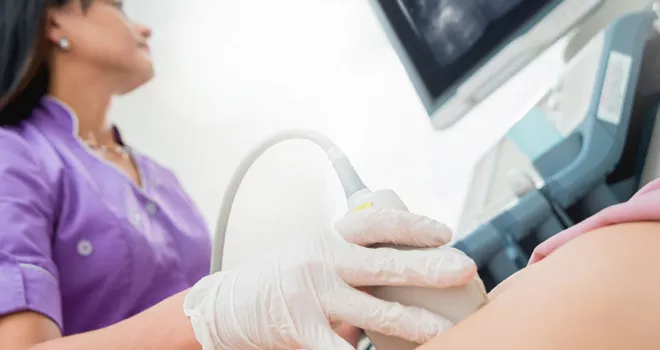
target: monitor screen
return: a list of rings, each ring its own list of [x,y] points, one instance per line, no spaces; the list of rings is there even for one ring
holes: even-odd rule
[[[551,4],[556,4],[559,0],[375,0],[380,6],[385,17],[407,54],[430,98],[436,100],[453,88],[463,79],[493,55],[521,30],[531,23]]]

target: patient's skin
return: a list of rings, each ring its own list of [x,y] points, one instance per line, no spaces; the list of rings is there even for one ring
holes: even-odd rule
[[[493,300],[497,298],[497,297],[508,289],[518,281],[519,281],[521,275],[525,276],[524,275],[526,268],[515,273],[502,282],[493,289],[489,294],[489,300]]]
[[[482,350],[583,350],[587,349],[608,350],[634,349],[639,350],[660,350],[660,248],[660,223],[633,223],[614,225],[591,232],[571,241],[542,261],[527,268],[505,281],[491,293],[491,302],[475,314],[418,350]]]
[[[494,288],[488,294],[488,299],[492,301],[493,300],[497,299],[498,296],[506,291],[520,281],[522,276],[524,277],[526,272],[529,267],[527,267],[515,273],[505,280],[501,282]]]

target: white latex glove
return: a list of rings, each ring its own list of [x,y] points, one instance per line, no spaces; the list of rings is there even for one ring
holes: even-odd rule
[[[185,313],[190,317],[196,337],[206,350],[285,349],[331,350],[355,350],[332,330],[331,323],[343,322],[365,329],[419,343],[425,343],[452,326],[451,322],[425,310],[379,300],[352,287],[384,286],[420,286],[442,288],[467,284],[475,277],[477,270],[475,263],[460,251],[446,247],[423,251],[407,251],[384,248],[364,248],[375,244],[384,243],[417,247],[440,247],[451,240],[452,234],[449,229],[435,221],[402,211],[367,209],[344,217],[331,229],[299,237],[268,255],[242,268],[216,273],[201,280],[189,291],[184,304]]]

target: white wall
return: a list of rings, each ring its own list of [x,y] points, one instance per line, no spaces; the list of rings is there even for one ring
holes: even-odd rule
[[[200,207],[210,227],[214,226],[224,188],[236,165],[251,146],[274,131],[293,126],[315,129],[328,135],[347,152],[369,187],[395,189],[413,211],[456,225],[473,164],[497,135],[501,135],[517,116],[522,94],[528,94],[537,88],[553,59],[542,64],[449,132],[434,131],[399,62],[376,21],[366,0],[165,0],[127,1],[127,14],[154,27],[153,50],[158,76],[151,84],[131,95],[118,99],[113,109],[113,115],[129,142],[175,170],[186,188]],[[271,150],[255,167],[242,186],[231,223],[226,260],[227,266],[234,266],[263,252],[292,234],[310,232],[337,219],[345,209],[341,190],[324,156],[314,145],[295,141]]]

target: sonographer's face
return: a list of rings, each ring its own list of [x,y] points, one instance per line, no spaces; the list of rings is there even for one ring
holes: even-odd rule
[[[60,9],[52,10],[50,14],[49,39],[56,43],[63,37],[67,38],[70,44],[69,48],[64,50],[60,48],[56,52],[60,59],[73,67],[77,64],[91,66],[109,73],[116,79],[116,93],[125,93],[131,91],[150,80],[153,75],[153,66],[149,51],[148,40],[151,35],[151,30],[147,27],[133,21],[125,14],[122,0],[93,0],[88,8],[84,8],[81,0],[71,0],[67,5]]]

